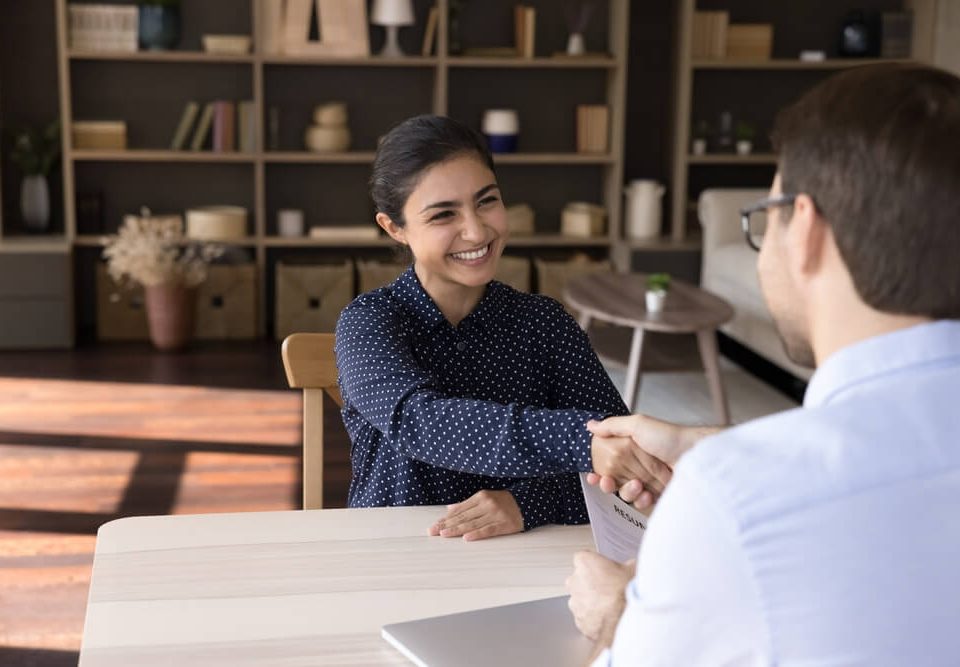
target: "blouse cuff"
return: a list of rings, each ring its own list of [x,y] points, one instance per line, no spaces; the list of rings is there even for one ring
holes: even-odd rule
[[[553,513],[555,500],[546,479],[542,478],[527,478],[514,481],[508,488],[516,502],[523,518],[523,530],[527,531],[537,527],[556,522]]]

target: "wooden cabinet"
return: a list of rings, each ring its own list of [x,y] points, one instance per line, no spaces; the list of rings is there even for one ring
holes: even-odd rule
[[[274,0],[183,0],[183,37],[179,51],[118,54],[71,50],[65,24],[67,0],[58,0],[62,118],[67,129],[73,119],[114,119],[128,122],[128,148],[120,151],[75,150],[64,141],[66,232],[69,242],[86,249],[87,264],[105,235],[116,231],[123,215],[147,205],[155,212],[180,212],[197,205],[233,203],[249,210],[248,236],[235,244],[237,252],[255,262],[259,270],[260,334],[268,333],[276,264],[287,259],[341,261],[346,257],[387,258],[391,244],[387,239],[289,238],[277,234],[277,210],[289,208],[303,209],[307,227],[373,225],[374,210],[366,186],[378,138],[397,122],[420,113],[448,114],[478,127],[484,109],[507,107],[519,110],[522,152],[495,156],[506,203],[530,202],[536,212],[536,234],[515,239],[508,251],[526,255],[585,252],[607,258],[621,242],[623,145],[629,0],[599,1],[587,38],[588,50],[602,55],[575,59],[553,56],[566,45],[562,5],[550,0],[532,1],[537,11],[537,50],[533,58],[448,55],[448,1],[437,0],[439,16],[435,55],[387,59],[379,57],[324,58],[269,54],[263,51],[262,3]],[[251,152],[172,151],[167,148],[186,101],[206,102],[217,99],[254,101],[258,147]],[[463,45],[496,46],[513,43],[513,0],[467,3],[460,19]],[[348,153],[320,154],[305,151],[303,135],[316,105],[333,101],[347,102],[352,143]],[[600,155],[575,153],[576,104],[607,104],[610,109],[610,151]],[[603,204],[609,213],[604,237],[584,239],[560,235],[560,213],[566,201],[585,200]],[[218,56],[200,51],[202,33],[251,33],[255,47],[249,55]],[[431,0],[415,0],[416,26],[400,30],[405,53],[419,54]],[[99,200],[103,225],[97,226],[77,215],[77,197]],[[383,38],[381,28],[370,26],[371,53],[376,53]],[[271,129],[273,114],[279,120],[275,134]]]

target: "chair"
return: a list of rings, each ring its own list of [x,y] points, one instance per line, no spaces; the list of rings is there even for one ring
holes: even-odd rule
[[[343,402],[337,385],[338,373],[335,362],[334,347],[335,335],[327,333],[298,333],[290,335],[283,340],[281,353],[289,387],[303,389],[303,509],[320,509],[323,505],[323,462],[324,458],[323,439],[323,395],[325,391],[341,408]]]

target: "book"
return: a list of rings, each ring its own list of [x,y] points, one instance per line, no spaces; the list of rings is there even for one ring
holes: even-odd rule
[[[283,35],[284,5],[285,0],[257,0],[260,2],[262,22],[262,30],[260,34],[262,42],[262,52],[268,55],[274,55],[282,52]]]
[[[235,104],[231,101],[219,100],[214,103],[213,126],[213,151],[218,152],[231,152],[235,150],[236,127],[235,112]]]
[[[432,52],[435,39],[438,19],[438,10],[437,6],[432,6],[427,19],[422,46],[422,56],[430,56]]]
[[[190,146],[191,150],[198,151],[203,149],[211,126],[214,112],[214,103],[208,101],[205,105],[202,113],[197,123]]]
[[[180,150],[185,149],[190,130],[192,129],[193,125],[199,111],[199,104],[194,101],[188,101],[184,108],[170,145],[170,150]]]
[[[524,7],[523,30],[524,28],[523,49],[522,57],[533,59],[535,55],[536,16],[536,9],[532,7]]]
[[[576,136],[577,152],[584,153],[606,153],[609,149],[609,108],[605,105],[578,105],[576,111],[577,138]]]
[[[257,151],[256,121],[255,103],[251,100],[238,102],[237,109],[237,142],[238,150],[245,153],[251,153]]]

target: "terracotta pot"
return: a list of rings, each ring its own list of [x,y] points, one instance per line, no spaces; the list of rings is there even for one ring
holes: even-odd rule
[[[155,347],[161,350],[177,350],[183,348],[189,341],[193,332],[196,289],[178,285],[164,284],[145,287],[145,296],[150,337]]]

